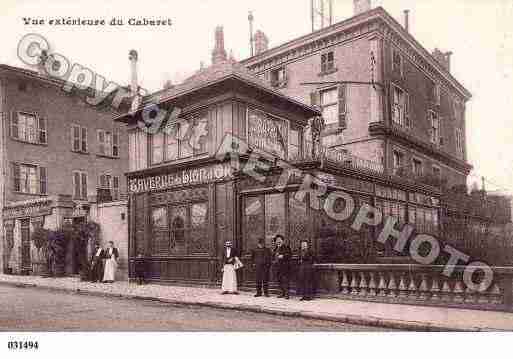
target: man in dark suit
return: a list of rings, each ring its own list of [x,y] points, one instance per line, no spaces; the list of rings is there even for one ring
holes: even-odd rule
[[[298,285],[298,292],[301,293],[302,297],[300,300],[304,301],[308,301],[313,299],[313,289],[314,273],[314,269],[313,265],[315,261],[315,258],[313,253],[309,247],[308,241],[304,240],[301,243],[301,248],[299,256],[299,262]]]
[[[103,262],[104,256],[104,250],[100,247],[99,243],[95,243],[95,248],[92,254],[91,261],[91,267],[90,276],[91,282],[100,282],[103,280],[104,270]]]
[[[257,247],[251,251],[251,257],[254,267],[255,265],[256,279],[256,292],[255,297],[259,297],[262,296],[262,286],[265,297],[269,297],[268,288],[270,268],[272,259],[272,253],[270,249],[265,246],[265,242],[264,238],[260,238],[258,241]]]
[[[284,243],[284,237],[281,235],[275,235],[275,241],[276,247],[274,251],[274,262],[276,266],[277,270],[277,275],[281,293],[277,298],[282,298],[289,299],[289,293],[290,271],[290,260],[292,255],[292,251],[288,245]]]

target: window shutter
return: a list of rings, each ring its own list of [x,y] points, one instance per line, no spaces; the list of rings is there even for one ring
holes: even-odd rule
[[[85,173],[81,173],[81,198],[87,199],[87,174]]]
[[[112,154],[114,157],[118,157],[119,155],[119,134],[116,130],[114,133],[113,131],[113,143]]]
[[[47,194],[47,177],[46,168],[44,167],[39,167],[39,171],[40,189],[40,194]]]
[[[413,129],[413,124],[411,120],[410,113],[410,98],[409,93],[405,92],[405,107],[404,111],[406,127],[411,129],[412,127]]]
[[[38,139],[40,144],[46,144],[47,142],[47,123],[45,118],[39,118],[38,121],[39,138]]]
[[[287,86],[289,78],[289,72],[288,67],[284,67],[283,70],[283,77],[284,75],[282,86],[283,87]]]
[[[320,92],[318,91],[314,91],[310,93],[310,96],[311,106],[320,106]]]
[[[18,163],[12,163],[12,172],[14,188],[14,191],[18,192],[21,191],[20,184],[20,167]]]
[[[14,111],[12,111],[11,116],[11,137],[15,138],[19,138],[18,129],[18,113]]]
[[[79,172],[73,172],[73,182],[74,194],[74,198],[80,198],[80,176]]]
[[[105,134],[102,130],[98,130],[98,134],[99,152],[101,154],[105,154]]]
[[[339,126],[344,129],[347,128],[347,85],[345,84],[341,84],[338,89],[339,112]]]
[[[72,150],[75,151],[80,151],[80,127],[75,125],[72,125],[72,130],[71,128],[72,134]]]
[[[81,129],[81,151],[83,152],[87,152],[88,148],[87,143],[87,128],[83,127]]]

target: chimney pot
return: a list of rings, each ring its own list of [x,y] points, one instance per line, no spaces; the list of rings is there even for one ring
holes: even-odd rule
[[[254,36],[255,46],[255,55],[257,55],[268,50],[268,45],[269,41],[267,35],[266,37],[265,33],[260,30],[257,30]]]
[[[227,60],[227,55],[226,51],[224,47],[224,34],[223,27],[221,26],[217,26],[215,32],[215,45],[214,49],[212,53],[212,64],[216,64],[224,62]]]
[[[409,32],[409,14],[410,10],[404,10],[404,25],[406,32]]]
[[[129,57],[131,73],[131,77],[130,88],[132,96],[134,96],[138,94],[138,84],[137,67],[138,55],[137,51],[133,49],[129,51]]]

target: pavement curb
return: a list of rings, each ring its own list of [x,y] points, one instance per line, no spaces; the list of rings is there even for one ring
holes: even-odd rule
[[[100,297],[123,298],[127,299],[153,301],[174,305],[180,305],[209,307],[219,309],[244,311],[290,317],[297,317],[343,323],[357,325],[378,327],[408,331],[439,332],[455,331],[462,332],[497,331],[496,329],[488,328],[462,328],[441,326],[420,322],[399,320],[346,314],[319,313],[310,311],[304,311],[277,309],[258,305],[237,304],[211,301],[192,301],[127,294],[112,293],[76,288],[69,288],[29,283],[20,283],[16,282],[0,281],[0,285],[21,288],[34,288],[83,295],[88,295]]]

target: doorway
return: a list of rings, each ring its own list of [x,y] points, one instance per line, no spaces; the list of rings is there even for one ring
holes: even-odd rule
[[[30,248],[31,250],[30,237],[30,219],[20,219],[21,235],[21,272],[26,275],[32,271],[31,259]]]

